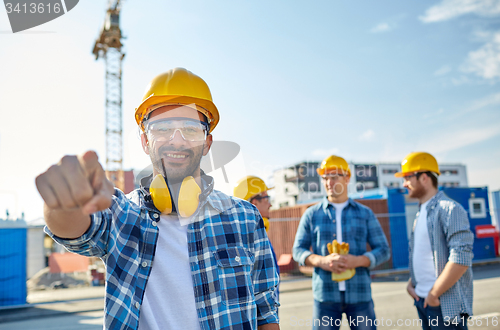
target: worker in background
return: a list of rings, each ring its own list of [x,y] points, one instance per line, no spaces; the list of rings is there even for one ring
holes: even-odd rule
[[[253,204],[258,210],[262,216],[266,232],[268,232],[270,225],[269,219],[270,217],[270,207],[272,206],[270,202],[270,197],[267,192],[274,188],[268,188],[265,183],[261,178],[254,176],[247,176],[238,181],[233,191],[233,196],[246,200]],[[275,252],[271,243],[270,245],[271,249],[279,276],[279,269]],[[277,290],[278,296],[279,294],[279,290]]]
[[[348,164],[342,157],[332,155],[324,159],[317,171],[321,178],[327,194],[323,201],[308,208],[303,215],[300,221],[293,246],[293,257],[300,265],[314,267],[313,278],[313,294],[314,298],[313,315],[313,329],[339,329],[344,312],[352,329],[375,329],[375,315],[371,292],[370,270],[388,260],[390,256],[389,246],[384,233],[373,212],[367,207],[348,198],[348,186],[351,174]],[[349,243],[349,254],[330,253],[327,245],[333,241]],[[356,270],[355,275],[350,279],[338,282],[332,279],[332,273],[340,274],[352,269]],[[371,246],[371,251],[367,251],[367,243]]]
[[[440,173],[436,159],[428,153],[422,152],[414,152],[406,156],[402,163],[402,170],[394,175],[404,179],[404,185],[408,190],[409,197],[418,199],[420,206],[413,226],[410,242],[409,262],[410,276],[407,288],[408,293],[412,296],[424,329],[467,329],[467,318],[472,315],[473,287],[472,267],[473,251],[473,235],[470,229],[467,213],[461,205],[447,197],[442,191],[438,191],[438,177]]]
[[[200,170],[201,157],[208,153],[212,143],[212,132],[220,119],[207,84],[200,77],[183,68],[176,68],[154,78],[135,113],[135,118],[142,132],[141,137],[143,150],[152,159],[153,175],[141,179],[141,187],[126,196],[119,190],[113,188],[94,152],[87,152],[79,156],[66,156],[36,179],[37,188],[45,202],[46,232],[57,242],[63,245],[70,251],[84,255],[101,257],[106,265],[105,329],[278,329],[276,289],[279,279],[261,216],[251,203],[225,195],[213,189],[215,181]]]

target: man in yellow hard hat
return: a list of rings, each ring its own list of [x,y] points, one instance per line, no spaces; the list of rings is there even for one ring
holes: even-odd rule
[[[408,190],[409,197],[419,199],[420,209],[415,220],[410,240],[409,266],[410,272],[410,278],[407,288],[408,293],[412,296],[424,329],[467,329],[467,318],[472,315],[473,287],[472,279],[473,237],[468,219],[467,213],[461,205],[447,197],[442,191],[438,191],[438,177],[440,173],[437,161],[431,154],[424,152],[413,152],[406,156],[401,165],[401,171],[394,176],[404,178],[404,185]]]
[[[247,176],[238,181],[236,185],[233,190],[233,196],[246,200],[256,206],[263,218],[266,231],[269,229],[269,217],[271,205],[270,201],[270,197],[267,192],[274,188],[268,188],[265,183],[261,178],[254,176]]]
[[[323,201],[308,208],[301,218],[297,231],[293,248],[293,258],[301,265],[314,267],[313,278],[313,294],[314,298],[313,315],[313,329],[339,329],[344,312],[350,325],[358,329],[374,329],[375,315],[371,292],[370,269],[388,260],[390,256],[388,243],[380,225],[373,212],[367,207],[348,198],[348,186],[351,174],[348,164],[342,157],[332,155],[326,158],[317,170],[323,182],[327,195]],[[348,243],[348,254],[330,253],[328,247],[334,239],[339,243]],[[343,281],[334,281],[332,274],[341,274],[354,268],[356,273],[349,271],[351,278]],[[367,251],[367,243],[371,246],[371,251]]]
[[[269,220],[270,216],[270,209],[272,205],[270,202],[270,196],[268,195],[268,191],[274,188],[268,188],[264,181],[260,178],[255,176],[247,176],[238,181],[233,190],[233,196],[246,200],[253,204],[255,206],[262,216],[266,232],[269,230],[270,224]],[[275,252],[271,243],[270,246],[279,276],[279,269]],[[276,291],[279,295],[279,290]]]
[[[108,181],[95,153],[90,151],[78,156],[66,156],[35,179],[37,187],[45,203],[46,232],[57,242],[63,245],[70,251],[84,255],[102,257],[107,270],[105,308],[105,329],[278,329],[276,289],[279,279],[261,216],[250,203],[226,195],[213,189],[214,180],[200,170],[201,157],[209,152],[212,142],[212,133],[219,120],[219,113],[213,102],[209,87],[200,77],[185,69],[177,68],[153,78],[135,114],[136,120],[142,131],[141,138],[143,148],[153,164],[153,175],[141,179],[141,187],[126,196]]]

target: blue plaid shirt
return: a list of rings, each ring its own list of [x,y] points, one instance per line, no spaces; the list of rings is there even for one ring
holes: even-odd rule
[[[370,269],[388,260],[390,256],[388,242],[378,221],[368,207],[349,199],[348,203],[342,212],[341,224],[343,242],[349,243],[350,249],[348,254],[357,255],[364,255],[370,259]],[[324,256],[328,255],[327,243],[331,243],[336,238],[335,209],[326,198],[322,202],[308,208],[300,220],[293,248],[293,257],[299,264],[304,265],[307,257],[313,253]],[[353,304],[371,301],[371,281],[368,267],[358,267],[353,277],[346,281],[345,303]],[[328,302],[341,303],[341,299],[338,282],[331,280],[331,273],[315,266],[313,276],[313,295],[315,300],[322,302]],[[368,242],[372,250],[368,252],[366,244]]]
[[[433,257],[435,276],[439,277],[448,261],[457,264],[469,267],[459,280],[449,289],[439,297],[442,315],[445,320],[451,320],[456,316],[460,317],[460,314],[465,314],[472,315],[473,290],[472,261],[473,257],[473,246],[474,236],[470,229],[467,213],[461,205],[447,197],[441,190],[429,201],[427,208],[427,224]],[[410,240],[409,252],[409,267],[412,284],[416,286],[416,281],[413,269],[414,232],[417,219],[419,214],[417,213]]]
[[[195,296],[196,308],[201,329],[255,329],[262,324],[278,323],[276,291],[279,280],[261,215],[253,205],[240,199],[233,198],[213,189],[213,179],[204,175],[204,189],[200,204],[192,222],[188,223],[188,249]],[[90,229],[78,239],[62,239],[55,236],[46,227],[46,232],[57,242],[65,246],[68,251],[87,256],[97,256],[102,258],[106,266],[105,329],[137,329],[140,311],[147,282],[153,265],[158,233],[157,223],[160,219],[160,213],[147,197],[143,187],[126,196],[119,190],[115,190],[110,209],[93,214]]]

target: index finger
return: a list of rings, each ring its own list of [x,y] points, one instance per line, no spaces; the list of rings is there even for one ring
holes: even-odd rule
[[[79,162],[94,190],[96,190],[98,187],[95,186],[95,174],[102,168],[100,163],[99,163],[97,154],[93,151],[88,151],[78,156]]]

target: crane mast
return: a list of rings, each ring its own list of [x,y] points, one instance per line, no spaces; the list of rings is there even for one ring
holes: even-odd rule
[[[96,41],[92,52],[97,60],[104,57],[106,71],[105,76],[106,99],[105,104],[106,164],[106,173],[111,182],[118,188],[123,191],[125,186],[123,168],[123,150],[122,107],[122,64],[125,54],[122,48],[122,35],[119,23],[120,19],[121,0],[109,0],[104,23],[99,36]]]

